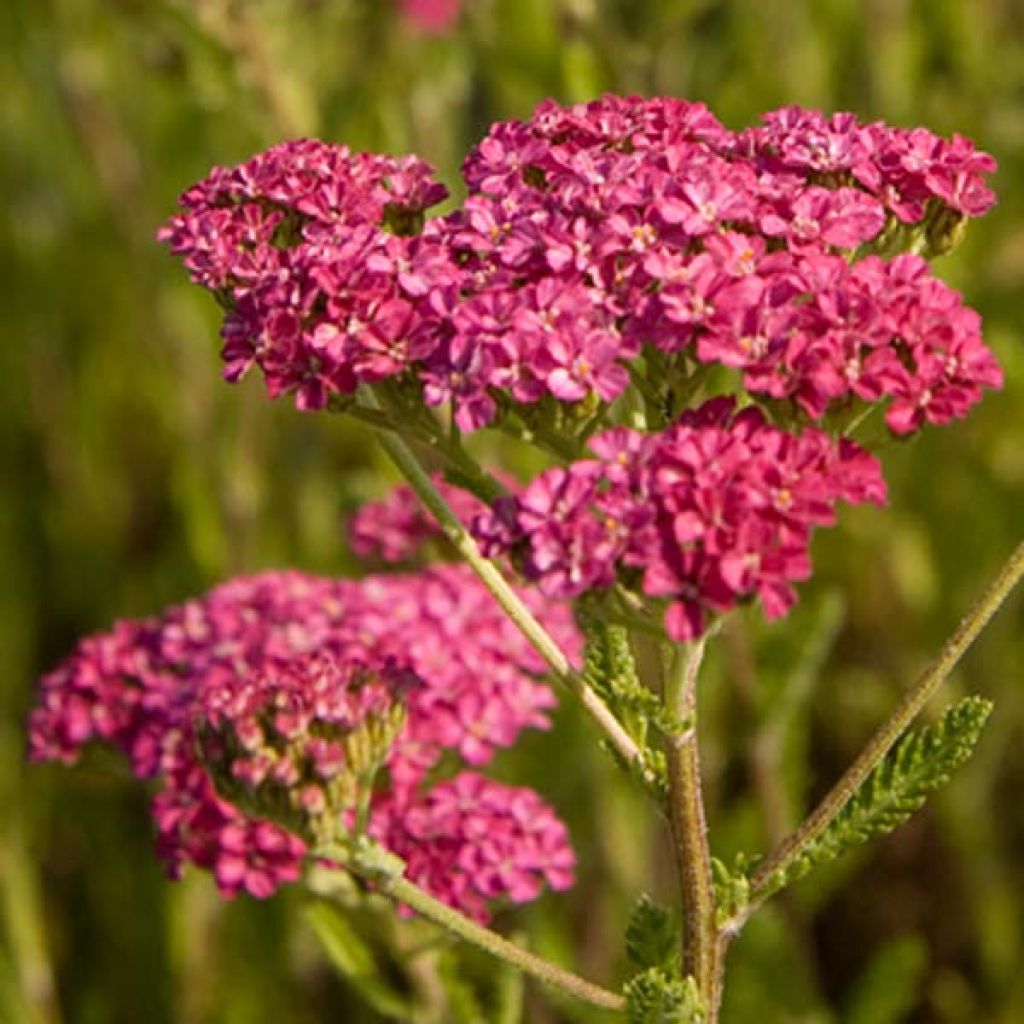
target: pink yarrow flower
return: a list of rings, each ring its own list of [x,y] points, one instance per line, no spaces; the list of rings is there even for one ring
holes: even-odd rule
[[[174,877],[190,864],[211,871],[225,896],[243,892],[261,898],[300,876],[306,841],[278,822],[253,817],[231,801],[231,792],[272,793],[296,820],[321,820],[325,814],[343,815],[336,802],[347,764],[345,736],[399,704],[405,707],[405,723],[385,757],[390,784],[378,793],[371,818],[377,831],[401,829],[402,810],[432,799],[427,775],[446,751],[473,767],[488,763],[497,748],[511,745],[524,728],[545,728],[554,697],[542,678],[546,666],[469,572],[453,565],[413,574],[336,581],[287,571],[237,579],[155,617],[118,623],[110,633],[85,640],[69,659],[42,679],[39,701],[29,720],[32,759],[72,761],[93,739],[109,743],[126,753],[137,776],[158,782],[153,807],[158,852]],[[575,659],[580,642],[566,610],[527,592],[524,601]],[[524,826],[521,870],[556,886],[566,879],[555,867],[571,861],[571,851],[548,838],[551,866],[548,875],[535,860],[535,843]],[[467,909],[482,917],[486,898],[521,898],[525,883],[508,875],[511,889],[466,893]],[[432,852],[428,871],[456,870],[454,845],[443,842]],[[552,811],[532,794],[544,822],[555,822]],[[463,835],[458,848],[468,858],[474,837]],[[515,859],[514,835],[502,856]]]
[[[834,524],[837,501],[884,503],[885,487],[878,461],[850,441],[835,442],[816,429],[793,435],[770,426],[755,408],[737,412],[731,399],[717,399],[685,415],[661,435],[645,435],[622,429],[597,437],[592,446],[599,458],[544,472],[494,515],[477,521],[477,536],[491,555],[511,555],[527,578],[553,597],[575,597],[621,580],[666,603],[665,625],[671,638],[687,642],[705,633],[711,617],[756,596],[769,619],[785,614],[797,598],[792,584],[810,576],[809,543],[814,528]]]
[[[410,874],[436,896],[479,920],[487,920],[489,906],[497,899],[519,904],[537,899],[545,885],[556,891],[568,888],[573,883],[575,860],[564,825],[532,789],[502,785],[473,772],[463,772],[448,782],[437,785],[415,803],[400,807],[383,806],[375,828],[382,842],[406,860]]]
[[[941,251],[965,219],[983,214],[995,199],[984,181],[996,164],[967,140],[790,107],[766,115],[760,127],[728,132],[703,105],[670,99],[608,96],[569,107],[546,101],[527,120],[498,123],[468,156],[462,169],[469,195],[459,210],[424,221],[424,212],[446,194],[418,158],[374,156],[307,140],[283,144],[233,169],[220,168],[182,196],[182,211],[160,232],[198,283],[214,292],[228,309],[223,330],[224,375],[233,380],[258,365],[271,395],[293,394],[300,409],[320,409],[363,385],[398,379],[432,406],[448,406],[459,431],[475,431],[539,403],[605,408],[625,391],[637,359],[648,348],[679,362],[691,357],[737,370],[750,394],[789,402],[816,421],[854,401],[885,404],[887,424],[898,434],[960,417],[1002,378],[972,313],[912,255],[888,255],[896,247]],[[952,330],[920,332],[923,308],[949,310]]]

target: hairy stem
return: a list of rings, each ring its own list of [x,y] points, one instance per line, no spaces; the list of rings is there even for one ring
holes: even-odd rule
[[[545,984],[592,1005],[610,1010],[622,1010],[623,1000],[620,995],[588,981],[530,952],[471,920],[405,878],[400,877],[384,882],[381,886],[384,892],[398,903],[408,906],[422,916],[462,939],[482,949]]]
[[[456,937],[481,949],[547,985],[591,1005],[610,1010],[621,1010],[625,1002],[620,995],[591,982],[536,955],[472,920],[432,895],[405,877],[403,860],[375,844],[362,840],[354,844],[344,841],[324,844],[315,851],[315,856],[343,865],[345,870],[371,884],[374,888],[399,904],[406,906]]]
[[[685,648],[675,647],[665,684],[664,703],[670,720],[678,723],[678,728],[666,735],[665,748],[669,782],[668,809],[680,887],[683,915],[683,973],[694,977],[708,1009],[706,1024],[713,1024],[717,1019],[720,983],[714,889],[701,782],[696,726],[696,681],[706,645],[703,639]]]
[[[474,539],[445,501],[417,459],[401,437],[388,430],[376,430],[383,448],[410,485],[437,520],[448,540],[470,566],[510,619],[545,660],[557,680],[569,690],[601,729],[616,752],[629,764],[641,765],[641,754],[636,744],[618,719],[599,696],[577,673],[562,650],[522,601],[494,563],[482,555]]]
[[[876,731],[858,757],[805,821],[772,854],[751,880],[751,897],[745,918],[775,890],[777,878],[799,858],[805,848],[816,840],[828,827],[878,764],[887,754],[940,685],[944,682],[963,655],[1024,576],[1024,541],[1014,551],[984,593],[948,640],[938,655],[920,676],[885,723]]]
[[[341,410],[346,411],[377,429],[403,435],[404,440],[416,442],[435,452],[444,460],[447,470],[458,478],[458,484],[488,505],[507,493],[507,488],[465,451],[457,431],[445,431],[426,407],[419,401],[412,401],[397,388],[388,388],[386,381],[372,389],[364,388],[360,394],[360,401],[342,406]]]

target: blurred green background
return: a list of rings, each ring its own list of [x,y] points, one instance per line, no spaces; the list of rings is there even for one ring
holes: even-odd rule
[[[287,135],[314,134],[361,148],[422,152],[454,184],[461,156],[492,120],[527,115],[539,99],[586,100],[605,90],[702,98],[733,128],[788,102],[967,134],[999,158],[999,206],[938,269],[981,310],[1009,383],[963,423],[885,451],[892,508],[852,515],[816,544],[817,575],[789,623],[768,631],[754,616],[730,630],[709,669],[705,687],[710,812],[717,853],[765,848],[840,771],[1019,538],[1024,520],[1024,3],[1007,0],[466,0],[459,25],[441,36],[418,32],[385,0],[8,0],[0,4],[0,285],[6,338],[0,353],[0,1013],[3,1024],[253,1024],[382,1021],[331,970],[302,923],[298,898],[221,903],[206,877],[169,885],[152,856],[146,795],[115,762],[91,759],[76,771],[25,765],[23,721],[36,678],[86,633],[178,600],[236,572],[286,564],[320,572],[355,572],[341,529],[346,509],[383,489],[384,462],[357,425],[265,402],[258,380],[230,390],[219,381],[215,308],[152,238],[180,191],[216,163],[232,163]],[[945,692],[983,692],[998,705],[977,756],[933,804],[893,837],[801,885],[754,920],[731,953],[726,1023],[1019,1024],[1024,1017],[1024,637],[1019,597],[985,634]],[[569,820],[582,863],[578,889],[497,922],[526,932],[534,946],[598,979],[621,976],[623,914],[642,887],[672,898],[659,825],[594,748],[588,726],[563,708],[553,734],[533,736],[495,765],[498,775],[536,784]],[[594,1019],[528,995],[527,1021]]]

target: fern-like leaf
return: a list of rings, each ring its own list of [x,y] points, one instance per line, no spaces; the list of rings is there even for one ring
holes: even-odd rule
[[[704,1019],[704,1012],[694,979],[690,977],[681,980],[658,968],[651,968],[636,975],[624,986],[627,1024],[700,1024]]]
[[[587,639],[585,647],[583,677],[594,689],[621,711],[632,712],[643,718],[655,712],[659,705],[658,698],[640,681],[627,630],[623,625],[604,622],[594,618],[584,622]]]
[[[848,849],[895,829],[923,805],[928,795],[946,783],[952,774],[971,754],[992,708],[991,702],[977,697],[968,697],[948,708],[937,723],[909,733],[872,772],[825,831],[804,849],[797,860],[772,878],[769,891],[774,892],[811,871],[814,867],[835,859]]]
[[[626,932],[626,951],[629,960],[634,967],[641,971],[651,968],[661,968],[667,971],[676,963],[681,945],[681,926],[677,916],[651,899],[648,895],[642,894],[631,909]]]

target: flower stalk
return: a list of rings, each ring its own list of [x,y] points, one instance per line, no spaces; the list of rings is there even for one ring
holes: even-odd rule
[[[745,912],[745,919],[775,890],[775,882],[828,827],[878,764],[884,758],[939,687],[948,677],[966,651],[1024,577],[1024,541],[1009,557],[988,587],[948,640],[937,656],[922,673],[894,711],[870,739],[858,757],[805,821],[783,842],[754,875],[751,881],[751,900]]]
[[[527,974],[544,984],[591,1005],[608,1010],[622,1010],[623,1000],[620,995],[586,980],[530,952],[459,913],[404,877],[387,881],[382,887],[383,891],[397,903],[409,907],[425,918],[463,940]]]
[[[406,877],[403,862],[370,842],[353,844],[329,844],[317,850],[317,855],[343,863],[347,869],[401,906],[408,907],[424,918],[460,939],[473,945],[546,985],[593,1006],[612,1011],[622,1010],[624,1002],[620,995],[593,983],[531,952],[471,919],[435,897]]]
[[[463,558],[512,621],[547,663],[556,679],[573,695],[599,727],[617,754],[628,764],[641,765],[641,752],[635,742],[608,706],[574,669],[566,655],[514,591],[495,564],[483,556],[475,540],[444,499],[417,458],[402,438],[389,430],[375,428],[380,443],[399,471],[437,520],[449,542]],[[376,400],[365,392],[362,401],[373,409]]]
[[[717,1021],[718,992],[717,939],[712,868],[702,790],[696,723],[696,684],[705,649],[705,640],[701,639],[690,646],[673,648],[664,688],[664,705],[668,718],[678,726],[665,735],[665,751],[669,785],[668,808],[683,912],[682,973],[694,977],[700,994],[708,1008],[707,1024]]]

